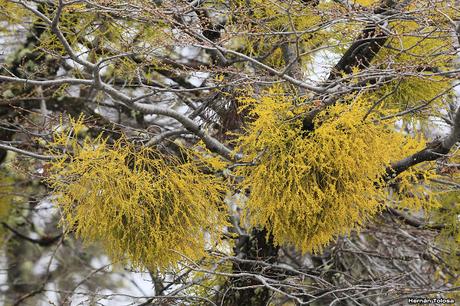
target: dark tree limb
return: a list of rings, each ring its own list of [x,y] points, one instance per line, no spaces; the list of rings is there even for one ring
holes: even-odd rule
[[[361,70],[368,68],[377,54],[387,41],[389,36],[380,29],[380,25],[377,21],[365,27],[357,38],[346,51],[338,62],[334,67],[329,75],[328,82],[331,82],[337,79],[344,74],[351,74],[356,67]],[[303,120],[303,130],[308,131],[312,131],[314,127],[313,119],[318,113],[326,107],[335,103],[336,99],[332,97],[326,102],[312,110]],[[374,9],[374,15],[390,15],[398,5],[400,1],[392,0],[384,0],[380,6]]]
[[[389,36],[380,30],[380,27],[378,23],[373,23],[365,27],[357,39],[347,50],[333,69],[329,77],[329,80],[333,80],[340,76],[342,73],[351,74],[354,68],[364,69],[369,67],[371,62],[383,46],[387,41]],[[391,0],[387,0],[382,3],[383,4],[374,10],[374,14],[379,15],[385,15],[391,12],[391,10],[397,6],[398,1]]]
[[[390,215],[396,217],[397,219],[410,226],[418,228],[425,228],[435,230],[441,230],[445,228],[445,224],[428,224],[425,222],[398,210],[387,206],[386,210]]]
[[[451,149],[460,139],[460,106],[456,112],[451,133],[443,139],[434,141],[430,143],[422,150],[412,155],[394,163],[387,170],[387,176],[386,180],[392,179],[401,173],[405,171],[411,167],[423,162],[436,160],[448,154]]]
[[[52,237],[42,237],[38,239],[31,238],[21,233],[4,222],[0,222],[3,226],[14,234],[19,238],[38,245],[43,247],[47,247],[55,243],[61,239],[62,235],[62,234],[57,235]]]
[[[267,229],[254,229],[250,236],[240,236],[235,246],[234,250],[237,257],[246,260],[243,262],[234,262],[232,269],[234,273],[246,272],[270,274],[270,270],[267,270],[264,264],[269,263],[274,263],[278,256],[279,247],[274,245],[273,241],[271,236],[267,237]],[[247,277],[238,277],[227,284],[229,290],[223,298],[222,305],[230,306],[237,305],[246,305],[251,306],[266,305],[270,299],[271,293],[269,289],[265,287],[255,290],[253,287],[260,283],[253,278]]]

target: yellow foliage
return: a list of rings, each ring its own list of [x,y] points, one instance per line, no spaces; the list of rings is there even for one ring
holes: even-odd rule
[[[447,37],[440,24],[438,28],[430,26],[422,25],[412,21],[396,21],[392,23],[392,30],[397,34],[390,38],[386,47],[381,50],[377,56],[376,61],[380,59],[387,62],[390,59],[400,65],[402,69],[407,69],[407,65],[411,65],[423,67],[436,67],[441,68],[451,65],[452,61],[455,57],[455,53],[452,53],[453,38]],[[428,19],[434,16],[427,16]]]
[[[398,177],[389,183],[394,184],[389,200],[393,202],[396,208],[407,208],[414,211],[418,211],[422,209],[426,212],[429,212],[440,207],[440,203],[438,197],[440,192],[428,184],[430,180],[439,178],[439,174],[436,174],[435,169],[430,163],[427,163],[422,166],[416,166],[398,175]]]
[[[443,224],[444,226],[436,238],[436,241],[439,247],[446,251],[443,254],[444,263],[450,266],[457,274],[460,273],[460,258],[458,255],[458,251],[460,248],[460,192],[458,190],[447,192],[441,196],[441,200],[442,206],[437,210],[433,212],[433,219],[436,224]],[[456,286],[460,285],[460,279],[454,275],[445,277],[452,278],[444,281],[452,281]],[[459,293],[458,292],[456,298],[460,298]]]
[[[229,161],[225,159],[221,156],[214,153],[207,149],[203,141],[199,141],[194,147],[193,156],[196,160],[204,164],[204,166],[209,168],[215,171],[221,171],[225,170],[225,168],[229,166]]]
[[[253,227],[265,227],[273,237],[275,243],[292,245],[303,251],[318,251],[335,237],[360,227],[381,208],[388,194],[382,180],[391,161],[399,159],[422,148],[424,143],[419,143],[394,131],[390,126],[375,123],[372,114],[366,121],[362,121],[369,107],[365,101],[359,100],[351,105],[341,104],[329,108],[317,116],[315,131],[307,134],[302,132],[299,117],[289,98],[285,97],[279,89],[272,89],[259,99],[247,98],[241,100],[251,109],[254,120],[248,127],[248,133],[240,137],[241,145],[238,149],[246,154],[245,162],[255,162],[254,166],[240,167],[238,173],[244,177],[243,186],[250,190],[245,219]]]
[[[9,176],[5,170],[0,169],[0,221],[4,222],[9,218],[12,207],[12,203],[14,196],[14,182],[13,178]],[[0,226],[0,245],[3,241],[5,233],[6,233],[3,226]]]
[[[0,32],[4,32],[9,33],[12,27],[16,28],[18,24],[23,23],[25,19],[29,18],[35,20],[34,16],[31,12],[16,4],[11,1],[5,0],[0,0],[0,19],[2,22],[0,25]]]
[[[64,157],[51,163],[52,174],[48,180],[55,192],[56,201],[63,211],[63,222],[67,233],[73,232],[87,242],[99,241],[115,260],[129,259],[134,266],[146,266],[162,268],[174,267],[181,258],[181,254],[195,260],[204,255],[207,245],[219,242],[219,234],[226,223],[226,212],[222,199],[223,186],[220,180],[210,175],[203,174],[193,162],[182,163],[176,158],[164,156],[153,149],[147,148],[137,149],[123,138],[110,145],[100,137],[95,140],[86,139],[80,143],[73,136],[83,127],[80,120],[73,123],[74,131],[65,130],[54,137],[56,147],[72,148]]]
[[[321,4],[315,9],[308,5],[303,1],[269,1],[259,0],[251,1],[249,6],[246,0],[231,1],[232,7],[232,12],[228,27],[230,32],[238,32],[239,34],[232,37],[229,45],[236,49],[243,49],[247,55],[264,57],[264,62],[272,66],[279,68],[287,64],[283,56],[282,45],[285,45],[287,40],[297,41],[300,53],[302,53],[306,50],[315,48],[325,40],[325,36],[332,36],[326,31],[316,30],[314,33],[307,31],[318,26],[325,21],[325,17],[317,12],[320,11],[324,13],[334,11],[330,4]],[[311,58],[311,54],[304,53],[300,59],[302,61],[307,61]],[[291,42],[291,48],[295,47]]]
[[[428,110],[429,108],[429,115],[434,115],[440,108],[446,100],[452,90],[452,83],[449,79],[441,77],[431,77],[415,76],[400,79],[393,81],[377,89],[373,89],[369,92],[364,94],[367,100],[381,101],[374,110],[384,116],[393,114],[426,104]]]
[[[220,260],[217,269],[216,268],[215,261],[210,261],[200,262],[200,266],[204,269],[209,270],[213,269],[216,273],[194,272],[190,274],[190,280],[200,285],[197,286],[192,286],[184,291],[185,294],[192,296],[196,296],[209,299],[212,299],[212,294],[213,292],[208,289],[211,288],[221,288],[225,286],[226,282],[228,282],[228,277],[218,273],[232,273],[232,265],[230,261]],[[202,299],[204,300],[197,300],[193,302],[193,305],[198,306],[208,306],[209,304],[208,300]],[[215,260],[217,258],[211,258]]]
[[[371,6],[379,3],[381,1],[379,0],[354,0],[356,1],[352,1],[354,2],[361,5],[366,6]]]

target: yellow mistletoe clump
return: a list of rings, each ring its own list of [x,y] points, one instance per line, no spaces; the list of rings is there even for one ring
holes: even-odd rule
[[[60,159],[51,163],[51,174],[48,180],[54,190],[57,202],[62,209],[64,226],[67,232],[72,232],[88,242],[100,242],[115,260],[128,260],[135,266],[145,266],[159,268],[172,268],[183,255],[196,260],[204,255],[206,245],[219,242],[219,232],[226,224],[225,211],[221,197],[223,188],[221,181],[211,175],[203,174],[193,162],[184,163],[173,157],[166,157],[153,149],[144,147],[137,149],[123,138],[110,145],[100,137],[95,140],[86,139],[80,143],[68,133],[64,132],[55,137],[55,147],[71,148],[70,152]],[[73,134],[78,128],[78,121]]]
[[[240,148],[246,155],[245,161],[253,166],[239,167],[240,175],[244,176],[243,186],[251,192],[246,205],[246,220],[254,227],[265,227],[276,243],[292,245],[304,252],[311,251],[318,251],[335,237],[360,226],[378,212],[388,195],[382,180],[391,161],[397,160],[421,148],[423,144],[418,143],[394,131],[391,127],[376,123],[372,115],[363,121],[369,106],[363,101],[356,102],[351,105],[336,105],[322,112],[316,119],[315,131],[307,134],[301,131],[301,123],[291,102],[277,91],[273,90],[259,100],[251,99],[242,99],[250,106],[254,120],[249,125],[247,134],[240,137],[241,144]]]

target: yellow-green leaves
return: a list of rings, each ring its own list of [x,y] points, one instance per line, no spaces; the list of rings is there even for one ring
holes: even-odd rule
[[[444,19],[444,24],[437,24],[437,27],[425,25],[419,22],[409,21],[396,21],[391,23],[392,30],[395,33],[389,39],[385,47],[381,50],[377,56],[377,62],[384,61],[388,63],[390,60],[394,62],[394,67],[400,67],[406,71],[410,68],[419,68],[423,70],[434,68],[443,68],[451,66],[452,61],[455,57],[455,53],[452,47],[453,45],[454,37],[447,35],[450,26]],[[436,14],[442,13],[434,13],[425,17],[428,20],[436,18]]]
[[[207,246],[219,241],[219,233],[226,224],[225,211],[221,197],[223,188],[220,180],[210,175],[203,174],[193,162],[183,163],[172,157],[167,157],[150,148],[136,149],[133,145],[122,139],[111,145],[99,138],[95,141],[87,140],[77,145],[77,140],[62,135],[69,135],[64,132],[56,138],[57,144],[64,145],[63,140],[67,137],[67,146],[72,143],[73,152],[66,154],[61,160],[51,163],[53,173],[48,180],[55,192],[57,202],[62,209],[64,226],[68,234],[73,232],[87,241],[99,241],[114,259],[129,259],[134,266],[146,266],[164,268],[176,265],[183,255],[193,259],[203,256]]]
[[[300,120],[295,120],[295,110],[290,101],[279,92],[271,91],[251,106],[255,120],[249,125],[248,134],[240,138],[242,143],[240,149],[248,155],[247,162],[255,161],[256,166],[239,168],[240,175],[244,176],[244,186],[250,190],[250,196],[246,206],[247,210],[246,220],[254,227],[265,227],[273,237],[276,244],[285,244],[292,245],[303,251],[318,251],[338,235],[348,233],[351,229],[358,228],[377,212],[388,196],[382,180],[391,161],[396,160],[424,146],[393,131],[391,127],[376,123],[370,118],[363,122],[368,106],[364,101],[358,101],[351,105],[342,104],[329,108],[317,117],[315,131],[307,135],[300,133]]]
[[[11,212],[14,195],[14,190],[13,186],[15,181],[10,177],[9,177],[4,169],[0,169],[0,221],[5,222],[9,217]],[[3,242],[3,240],[5,233],[4,227],[0,225],[0,246]]]
[[[292,52],[299,56],[298,61],[310,61],[312,53],[306,51],[316,48],[332,35],[327,32],[316,29],[327,20],[327,15],[333,11],[330,4],[309,5],[304,1],[270,1],[258,0],[252,1],[238,0],[230,2],[231,16],[226,27],[229,32],[237,33],[227,43],[227,47],[239,50],[248,55],[263,58],[263,62],[276,68],[280,68],[290,64],[291,59],[286,58],[286,48],[292,48]]]
[[[460,258],[459,254],[460,240],[460,192],[457,190],[447,192],[440,197],[440,201],[442,205],[438,210],[433,211],[432,215],[432,219],[437,226],[441,228],[436,238],[437,246],[443,250],[443,259],[438,269],[437,274],[444,283],[451,282],[456,286],[460,285],[460,279],[458,278],[458,274],[460,271]],[[443,273],[444,266],[447,266],[457,273],[457,275],[448,273]],[[454,291],[450,297],[459,298],[460,294]]]
[[[373,111],[378,113],[383,117],[390,116],[413,109],[411,116],[413,119],[420,120],[438,114],[442,110],[442,106],[451,99],[452,85],[451,79],[433,76],[421,76],[406,77],[392,81],[387,84],[363,94],[366,100],[374,101],[375,105]],[[409,120],[406,116],[405,121]],[[425,122],[422,120],[421,123]]]
[[[352,2],[365,6],[371,6],[376,4],[380,1],[378,0],[356,0]]]

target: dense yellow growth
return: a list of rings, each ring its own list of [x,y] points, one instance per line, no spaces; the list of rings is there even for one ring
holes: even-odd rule
[[[228,31],[238,33],[229,40],[227,47],[243,50],[245,54],[252,56],[263,57],[265,63],[277,68],[287,66],[284,47],[290,47],[292,52],[296,52],[296,41],[299,53],[299,61],[308,62],[311,58],[312,53],[306,51],[315,48],[332,35],[326,31],[320,30],[311,31],[312,28],[318,27],[327,20],[326,16],[338,8],[332,3],[322,3],[317,6],[308,4],[304,1],[272,1],[258,0],[252,1],[238,0],[230,2],[231,16],[226,27]]]
[[[12,203],[14,196],[14,180],[8,176],[6,171],[4,169],[0,169],[0,221],[5,222],[10,216],[12,207]],[[2,225],[0,228],[0,244],[4,243],[3,242],[4,236],[7,233]]]
[[[396,65],[407,71],[407,66],[419,67],[422,69],[429,69],[433,67],[442,68],[448,67],[452,65],[452,60],[456,58],[452,48],[454,38],[446,35],[446,31],[441,31],[443,24],[436,24],[440,27],[429,26],[411,21],[396,21],[391,23],[392,29],[396,34],[389,38],[386,46],[378,53],[376,61],[394,61]],[[427,19],[431,19],[436,16],[426,16]]]
[[[247,162],[255,162],[254,166],[241,167],[239,171],[244,178],[244,186],[250,190],[250,196],[246,205],[247,213],[246,219],[253,227],[264,226],[273,237],[276,244],[287,244],[292,245],[303,251],[320,251],[322,247],[338,235],[348,233],[351,229],[358,228],[377,212],[389,195],[382,184],[382,178],[391,161],[400,159],[424,146],[393,131],[392,127],[381,124],[375,124],[371,114],[367,121],[362,120],[369,107],[364,101],[358,101],[350,105],[342,104],[329,108],[317,117],[315,131],[306,135],[301,133],[299,120],[295,118],[296,112],[289,99],[283,96],[281,91],[273,90],[259,100],[251,99],[243,99],[251,107],[254,120],[248,127],[248,133],[240,138]]]
[[[55,143],[58,147],[73,148],[61,159],[52,163],[52,174],[48,180],[55,192],[57,202],[62,209],[64,223],[67,233],[73,232],[88,242],[99,241],[115,260],[129,259],[133,265],[165,268],[176,265],[182,254],[194,260],[204,255],[207,246],[219,241],[219,233],[226,224],[225,211],[221,197],[223,188],[220,180],[210,175],[203,174],[193,162],[183,163],[173,157],[166,157],[152,149],[146,148],[138,149],[123,139],[111,145],[99,138],[95,140],[85,140],[80,144],[65,131],[56,136]],[[82,127],[77,121],[73,135]]]
[[[458,256],[458,251],[460,248],[460,192],[457,190],[445,192],[441,199],[442,207],[433,212],[433,221],[437,224],[443,224],[444,226],[439,233],[438,237],[436,239],[439,247],[446,251],[444,254],[444,263],[450,266],[455,272],[460,273],[460,256]],[[460,285],[460,279],[454,275],[445,275],[444,281],[452,281],[456,286]],[[456,292],[456,298],[460,298],[460,293]]]
[[[418,76],[416,77],[407,77],[395,80],[388,83],[375,90],[375,88],[364,94],[366,100],[373,101],[377,104],[373,110],[383,117],[389,116],[413,109],[415,109],[412,115],[415,120],[435,115],[441,110],[441,106],[448,102],[449,94],[452,90],[452,83],[450,79],[439,77],[428,77]]]
[[[365,6],[371,6],[380,2],[382,1],[376,0],[356,0],[352,2]]]

